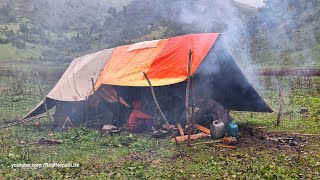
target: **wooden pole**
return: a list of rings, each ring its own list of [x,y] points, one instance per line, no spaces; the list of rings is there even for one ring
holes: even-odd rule
[[[168,120],[167,119],[164,114],[159,105],[156,97],[154,91],[153,87],[146,73],[144,71],[143,73],[146,79],[147,80],[150,87],[153,98],[156,105],[162,117],[165,121],[165,123],[169,126]]]
[[[190,84],[190,77],[191,61],[192,56],[192,52],[191,48],[189,52],[188,65],[188,70],[187,68],[188,73],[186,89],[186,99],[185,103],[186,115],[186,119],[188,126],[188,132],[187,145],[190,146],[190,138],[192,129],[190,120],[189,103]]]
[[[195,126],[195,119],[194,115],[195,105],[194,92],[193,81],[192,77],[190,77],[191,79],[191,83],[190,81],[191,85],[191,103],[192,105],[191,110],[192,108],[191,117],[192,131],[194,131],[194,129],[193,129]]]
[[[143,71],[144,76],[146,79],[150,87],[150,88],[152,95],[152,96],[157,107],[162,117],[165,121],[165,122],[168,126],[172,133],[174,137],[174,139],[177,145],[178,145],[178,140],[177,142],[176,136],[173,130],[171,129],[167,119],[164,114],[160,107],[155,95],[153,87],[146,73],[144,72]]]
[[[277,117],[276,126],[279,126],[281,121],[282,112],[283,110],[283,104],[284,104],[283,100],[284,102],[283,97],[283,93],[282,89],[279,89],[279,109]]]
[[[86,120],[85,127],[87,127],[88,119],[88,96],[86,96],[85,105],[85,106]]]
[[[35,72],[35,76],[38,84],[39,90],[41,94],[41,99],[43,99],[44,105],[48,120],[51,121],[50,114],[48,111],[48,110],[46,102],[46,97],[44,97],[44,96],[41,86],[37,73],[38,72]]]
[[[120,125],[120,98],[118,92],[117,93],[117,102],[118,100],[117,109],[117,127],[121,126]]]
[[[100,117],[98,113],[98,109],[99,101],[95,109],[96,111],[96,115],[98,119],[99,128],[100,136],[102,136],[102,132],[101,127],[102,129],[101,125],[102,126],[100,121]],[[94,100],[98,100],[96,98],[95,90],[95,86],[93,77],[92,76],[91,80],[93,91]]]

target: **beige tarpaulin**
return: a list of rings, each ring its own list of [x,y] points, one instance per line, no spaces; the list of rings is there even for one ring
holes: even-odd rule
[[[95,84],[102,70],[106,64],[108,60],[114,49],[113,49],[108,49],[87,55],[74,59],[60,79],[51,91],[46,95],[48,109],[50,109],[55,105],[56,101],[84,101],[89,96],[93,89],[91,79],[92,77]],[[111,86],[109,86],[105,89],[98,90],[99,96],[110,102],[117,102],[117,92],[113,90]],[[45,112],[44,103],[42,100],[33,110],[26,115],[23,119]],[[128,104],[119,96],[120,103],[128,107]],[[107,97],[102,96],[107,94]],[[105,92],[102,95],[101,92]]]
[[[101,51],[97,52],[74,59],[68,68],[60,79],[54,87],[47,96],[49,98],[62,101],[79,101],[84,100],[88,97],[92,90],[91,78],[93,78],[94,82],[95,83],[110,56],[115,49],[108,49]]]

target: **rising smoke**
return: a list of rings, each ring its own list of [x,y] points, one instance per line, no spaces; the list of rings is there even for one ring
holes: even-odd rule
[[[250,17],[256,10],[253,8],[246,7],[231,0],[223,1],[199,0],[195,2],[187,0],[185,1],[175,1],[171,2],[173,8],[172,9],[177,15],[176,17],[169,19],[182,28],[182,31],[189,33],[217,32],[222,33],[221,37],[224,40],[226,47],[235,58],[236,62],[241,68],[251,83],[256,87],[260,88],[259,84],[256,80],[253,74],[253,66],[250,51],[250,46],[246,43],[246,39],[249,38],[248,21]],[[209,71],[218,71],[218,69],[212,69]]]

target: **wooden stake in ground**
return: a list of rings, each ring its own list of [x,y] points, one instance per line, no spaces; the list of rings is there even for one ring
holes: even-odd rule
[[[88,96],[86,96],[85,104],[85,108],[86,118],[85,127],[87,127],[88,119]]]
[[[47,105],[46,102],[46,98],[43,93],[40,82],[38,78],[37,72],[35,72],[35,76],[39,87],[39,90],[41,94],[41,99],[43,99],[45,109],[49,123],[51,121],[50,114],[48,111]]]
[[[281,121],[281,117],[283,112],[284,101],[283,96],[283,91],[280,87],[279,92],[279,109],[277,119],[276,126],[279,126]]]
[[[118,100],[117,107],[117,127],[121,126],[120,125],[120,97],[117,91],[117,102]]]
[[[192,128],[191,122],[190,120],[189,103],[190,84],[190,78],[191,62],[192,54],[192,50],[189,51],[188,66],[188,73],[186,89],[186,99],[185,103],[186,115],[186,119],[188,126],[188,134],[187,143],[189,147],[190,145],[190,139]]]
[[[190,127],[194,128],[195,126],[195,119],[194,115],[195,107],[194,90],[193,84],[193,80],[190,76],[191,80],[191,83],[190,81],[191,85],[191,122],[192,126]],[[194,130],[193,128],[192,130]]]

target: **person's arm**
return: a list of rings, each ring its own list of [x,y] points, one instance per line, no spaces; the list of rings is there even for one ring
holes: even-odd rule
[[[146,119],[156,119],[152,116],[147,114],[140,111],[138,111],[137,110],[136,115],[137,118]]]

